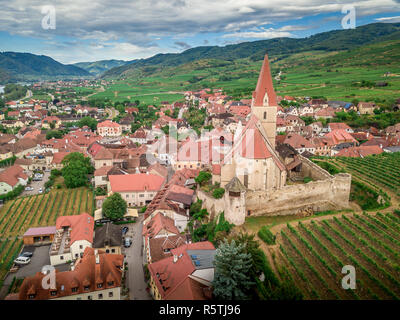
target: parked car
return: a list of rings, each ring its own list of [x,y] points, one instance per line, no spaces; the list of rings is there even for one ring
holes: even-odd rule
[[[31,259],[28,257],[19,257],[13,261],[15,262],[13,263],[25,265],[26,264],[30,263]]]
[[[129,228],[125,226],[125,227],[122,228],[122,235],[124,235],[128,232]]]
[[[126,237],[124,243],[124,247],[126,248],[130,247],[132,243],[132,239],[128,237]]]
[[[22,257],[26,257],[30,258],[34,255],[33,254],[32,252],[24,252],[19,256]]]
[[[34,189],[31,187],[27,187],[26,186],[25,191],[31,191]]]
[[[42,193],[43,191],[43,189],[41,187],[38,192],[38,193]]]

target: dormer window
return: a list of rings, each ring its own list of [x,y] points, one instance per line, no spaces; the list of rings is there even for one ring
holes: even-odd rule
[[[98,283],[97,286],[97,288],[102,288],[103,286],[103,284],[102,283]]]
[[[55,290],[51,291],[50,292],[51,297],[52,296],[56,296],[57,295],[57,291]]]
[[[37,295],[33,294],[29,294],[28,297],[28,299],[35,299],[35,296]]]
[[[113,286],[114,285],[114,281],[110,281],[108,282],[107,283],[108,286]]]
[[[91,290],[90,289],[90,286],[84,286],[84,290],[87,291]]]
[[[76,293],[78,291],[78,287],[74,287],[70,289],[72,290],[71,291],[72,293]]]

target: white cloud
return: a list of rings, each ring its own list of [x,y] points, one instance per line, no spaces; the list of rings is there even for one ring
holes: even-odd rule
[[[159,38],[183,39],[187,35],[194,36],[198,33],[228,33],[223,37],[256,38],[269,38],[293,35],[291,31],[302,30],[299,26],[288,26],[277,29],[260,29],[260,26],[288,21],[322,13],[337,13],[339,20],[343,15],[340,10],[344,4],[354,3],[358,17],[367,14],[396,12],[396,7],[400,12],[400,4],[390,0],[355,0],[351,1],[339,0],[300,0],[230,0],[226,1],[204,0],[137,0],[133,1],[119,0],[49,0],[45,3],[41,0],[14,0],[10,1],[0,0],[2,7],[0,18],[0,30],[8,33],[44,39],[54,39],[58,37],[98,42],[98,50],[109,54],[110,47],[103,43],[114,43],[114,50],[111,57],[134,54],[131,59],[152,53],[163,52],[164,48],[156,46]],[[70,47],[63,47],[64,52],[57,51],[57,46],[48,49],[64,59],[80,59],[79,55],[72,58],[72,52],[78,53],[77,49],[82,49],[86,59],[93,47],[86,44],[70,44]],[[41,25],[42,16],[41,9],[44,4],[56,6],[56,30],[42,30]],[[170,40],[171,44],[176,40]]]
[[[376,18],[375,20],[380,22],[393,23],[400,22],[400,16],[391,16],[393,17],[388,17]]]
[[[267,39],[281,37],[290,37],[293,35],[289,32],[285,31],[280,31],[279,29],[269,28],[259,28],[259,30],[257,31],[252,31],[238,32],[226,34],[223,35],[223,38],[250,38],[263,39]]]

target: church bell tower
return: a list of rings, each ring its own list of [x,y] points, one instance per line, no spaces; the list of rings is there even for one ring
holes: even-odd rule
[[[256,88],[252,95],[252,99],[251,112],[259,119],[271,145],[275,150],[276,125],[277,109],[278,107],[276,95],[274,90],[273,85],[268,59],[268,55],[265,55],[264,59],[259,76]]]

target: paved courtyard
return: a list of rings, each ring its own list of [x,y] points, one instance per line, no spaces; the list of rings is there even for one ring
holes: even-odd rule
[[[50,245],[43,246],[25,246],[21,252],[21,253],[26,252],[33,252],[33,255],[29,264],[25,265],[21,265],[18,271],[13,273],[8,274],[4,281],[3,291],[11,284],[14,277],[19,278],[23,278],[31,276],[34,276],[37,272],[41,272],[44,265],[50,265],[50,260],[49,253]],[[55,267],[58,271],[67,271],[71,268],[69,264],[63,264]],[[7,293],[6,292],[2,292],[1,296]]]

